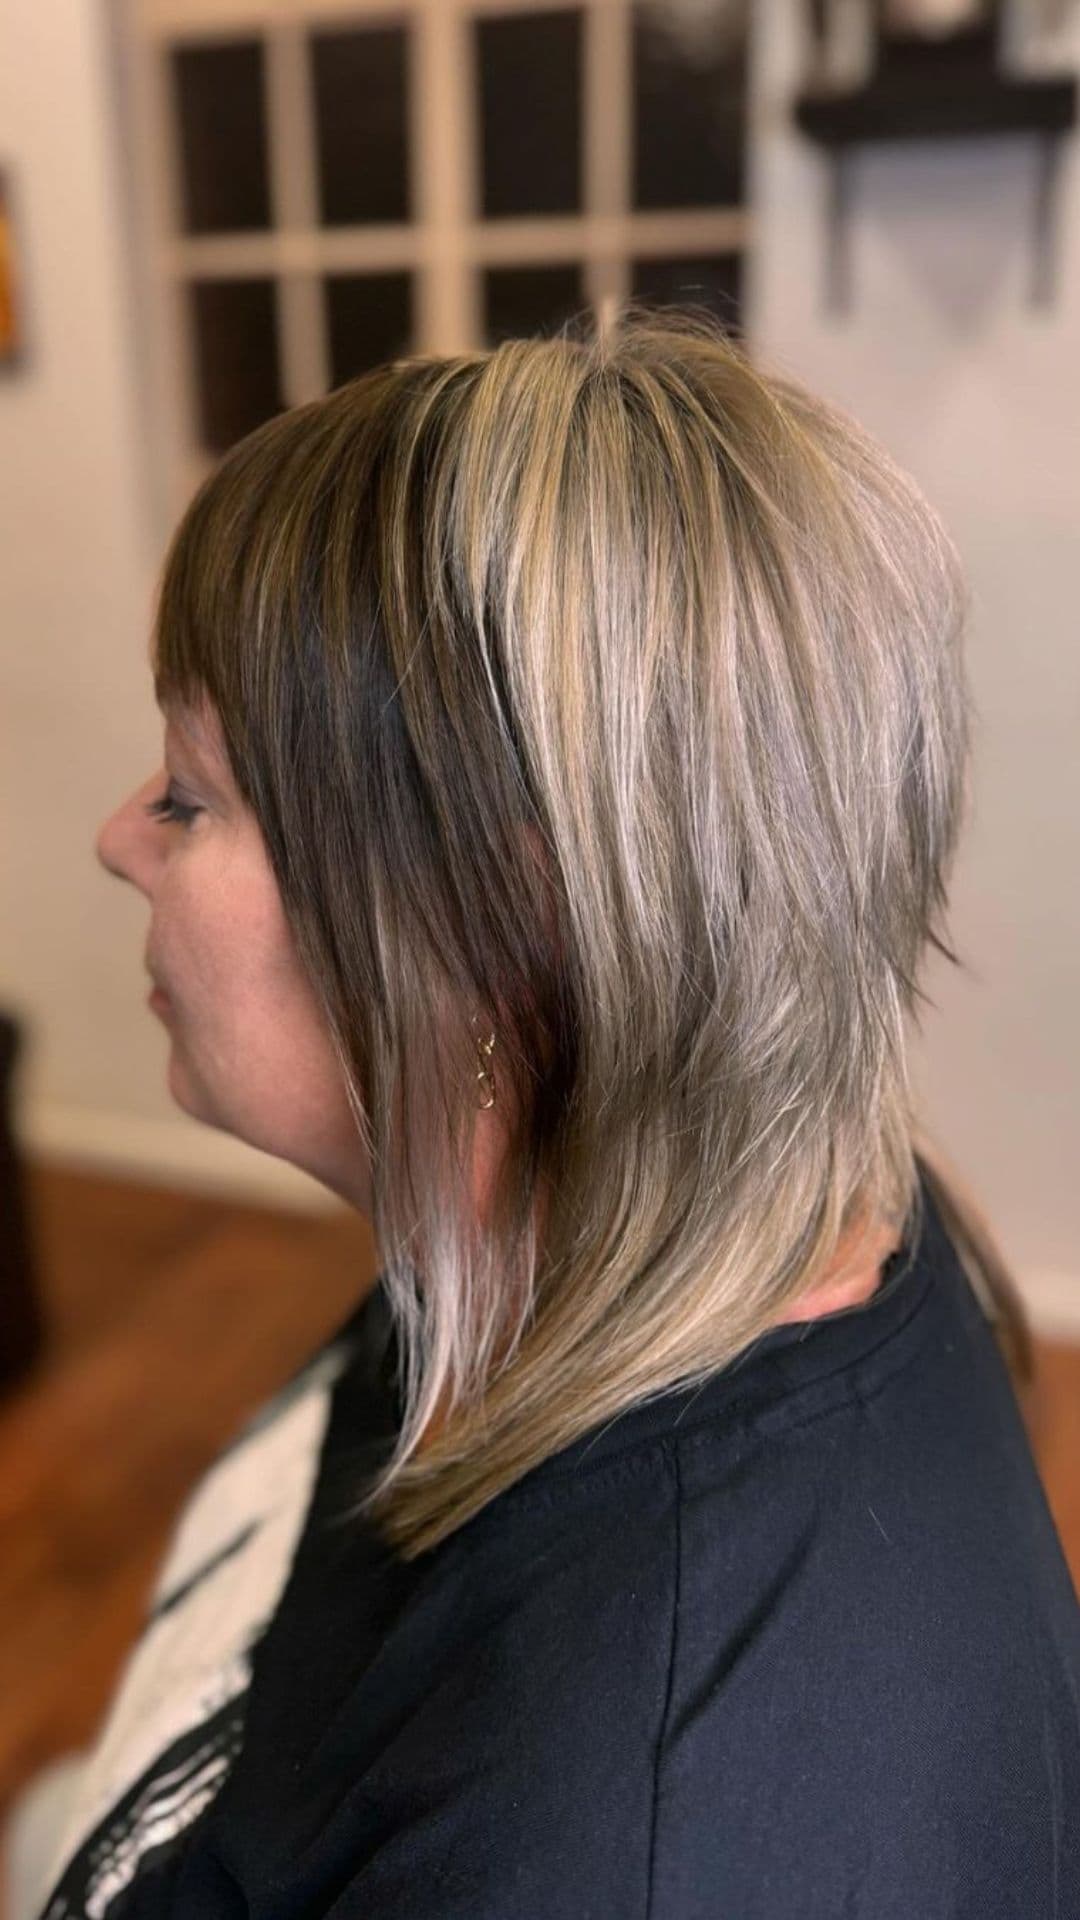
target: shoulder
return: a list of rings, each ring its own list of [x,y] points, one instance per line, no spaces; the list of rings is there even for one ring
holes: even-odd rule
[[[919,1308],[884,1342],[861,1332],[858,1364],[830,1367],[842,1327],[814,1363],[784,1347],[752,1394],[728,1383],[711,1418],[707,1394],[633,1414],[510,1489],[433,1554],[394,1572],[385,1593],[337,1564],[338,1636],[329,1627],[329,1588],[313,1579],[319,1617],[306,1642],[305,1695],[317,1650],[329,1677],[308,1740],[289,1749],[299,1712],[294,1691],[246,1755],[247,1798],[234,1796],[218,1838],[252,1915],[271,1910],[285,1885],[305,1912],[542,1920],[648,1912],[651,1920],[714,1920],[719,1897],[743,1920],[827,1920],[844,1910],[883,1920],[1049,1917],[1052,1883],[1080,1891],[1077,1836],[1063,1810],[1080,1795],[1080,1642],[1040,1513],[1037,1479],[1005,1412],[978,1384],[982,1360],[957,1323]],[[282,1792],[268,1792],[264,1759],[273,1747]]]
[[[657,1757],[670,1686],[676,1604],[679,1484],[669,1447],[660,1444],[608,1461],[562,1486],[495,1503],[444,1546],[406,1568],[390,1563],[384,1593],[357,1593],[356,1610],[381,1616],[369,1660],[341,1637],[338,1684],[313,1736],[285,1762],[277,1751],[273,1818],[266,1812],[268,1779],[255,1744],[248,1747],[212,1841],[230,1878],[241,1885],[251,1914],[269,1910],[283,1883],[305,1913],[379,1913],[380,1920],[429,1913],[442,1919],[602,1920],[646,1911]],[[289,1738],[287,1712],[253,1730],[263,1751]],[[329,1896],[347,1866],[348,1904],[331,1908]]]
[[[983,1395],[971,1373],[981,1355],[953,1331],[902,1369],[881,1371],[872,1388],[828,1405],[828,1382],[784,1420],[744,1429],[736,1444],[704,1429],[680,1443],[680,1574],[676,1642],[657,1784],[653,1920],[704,1920],[714,1912],[709,1890],[723,1885],[740,1920],[774,1920],[795,1910],[814,1920],[845,1911],[884,1920],[950,1920],[969,1912],[987,1920],[1051,1919],[1061,1898],[1080,1899],[1080,1615],[1029,1453],[1005,1403]]]

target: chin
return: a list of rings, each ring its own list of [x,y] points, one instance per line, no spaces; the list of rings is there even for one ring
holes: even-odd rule
[[[367,1216],[371,1210],[370,1184],[357,1142],[344,1152],[340,1143],[319,1141],[317,1124],[298,1128],[295,1115],[291,1124],[276,1131],[267,1124],[273,1102],[269,1096],[260,1109],[246,1114],[214,1099],[212,1092],[190,1072],[175,1042],[169,1056],[167,1083],[173,1102],[194,1121],[230,1136],[253,1149],[294,1167]]]
[[[230,1132],[233,1130],[221,1115],[215,1105],[190,1077],[174,1045],[170,1055],[167,1076],[168,1089],[175,1103],[192,1118],[206,1125]]]
[[[280,1159],[292,1159],[287,1150],[283,1152],[280,1143],[267,1139],[255,1124],[246,1122],[244,1116],[230,1111],[189,1075],[174,1053],[170,1061],[168,1076],[168,1087],[175,1104],[197,1123],[222,1133],[256,1150]]]

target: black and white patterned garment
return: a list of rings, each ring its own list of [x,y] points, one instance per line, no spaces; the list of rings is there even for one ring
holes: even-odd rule
[[[117,1920],[128,1911],[127,1893],[151,1860],[157,1877],[171,1854],[181,1848],[224,1784],[242,1746],[255,1649],[279,1605],[311,1507],[335,1384],[351,1360],[356,1372],[360,1330],[382,1303],[369,1301],[249,1423],[203,1478],[185,1508],[155,1588],[146,1624],[126,1668],[97,1745],[84,1764],[49,1884],[53,1890],[43,1913],[50,1920]]]

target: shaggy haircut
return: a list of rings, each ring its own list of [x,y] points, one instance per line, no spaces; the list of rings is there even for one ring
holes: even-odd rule
[[[578,314],[555,336],[508,340],[491,351],[398,359],[273,419],[235,446],[198,491],[173,537],[161,580],[153,649],[157,695],[216,708],[237,787],[257,818],[300,955],[325,1008],[372,1176],[374,1230],[395,1331],[401,1427],[360,1505],[406,1558],[433,1546],[548,1455],[631,1405],[724,1368],[832,1264],[842,1235],[887,1219],[912,1243],[921,1223],[920,1162],[1013,1364],[1030,1373],[1030,1345],[1016,1290],[983,1218],[914,1121],[905,1057],[905,1017],[930,999],[915,978],[928,945],[961,966],[940,925],[966,797],[972,708],[961,655],[968,596],[950,539],[915,485],[853,421],[787,377],[765,372],[702,310],[634,306],[600,332]],[[469,1183],[475,1130],[498,1120],[503,1148],[487,1216],[478,1221]],[[495,1033],[493,1115],[477,1105],[477,1031]]]

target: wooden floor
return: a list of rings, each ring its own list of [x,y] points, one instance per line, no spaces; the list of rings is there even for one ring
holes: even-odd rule
[[[150,1583],[180,1502],[232,1430],[341,1321],[375,1276],[375,1252],[366,1224],[353,1214],[311,1218],[125,1184],[57,1169],[31,1170],[30,1203],[50,1332],[47,1359],[33,1380],[0,1403],[0,1813],[20,1784],[49,1758],[91,1738],[140,1620]],[[1038,1343],[1036,1384],[1029,1415],[1035,1451],[1074,1578],[1080,1586],[1080,1349]]]
[[[46,1363],[32,1380],[0,1403],[0,1814],[21,1782],[52,1756],[90,1739],[139,1624],[153,1575],[181,1501],[237,1424],[337,1326],[375,1276],[371,1235],[358,1214],[314,1218],[36,1168],[30,1175],[30,1206],[50,1333]]]

